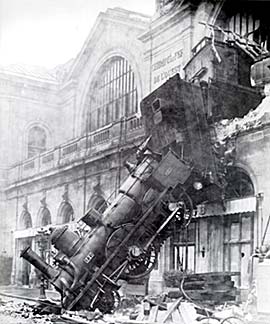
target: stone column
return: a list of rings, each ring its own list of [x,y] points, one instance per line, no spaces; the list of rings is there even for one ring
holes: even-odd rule
[[[256,197],[257,202],[255,218],[254,219],[254,241],[255,249],[260,247],[262,239],[262,235],[263,217],[263,208],[262,210],[263,195],[262,193],[258,193]]]
[[[15,260],[15,284],[18,285],[22,285],[23,282],[22,277],[23,272],[22,269],[22,260],[20,257],[20,253],[22,249],[22,239],[18,238],[16,240]]]
[[[34,266],[32,265],[31,264],[30,271],[29,280],[29,284],[30,288],[35,288],[37,285],[37,273]],[[35,250],[35,240],[36,239],[32,238],[31,247],[34,252]]]
[[[12,264],[11,281],[11,285],[16,285],[16,270],[17,266],[16,268],[17,258],[17,251],[16,251],[18,243],[17,245],[17,239],[14,238],[13,241],[13,255]]]

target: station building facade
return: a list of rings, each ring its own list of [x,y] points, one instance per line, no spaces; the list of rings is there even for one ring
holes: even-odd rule
[[[251,67],[261,54],[267,55],[270,45],[268,23],[264,15],[265,9],[262,4],[256,8],[248,1],[241,1],[241,5],[228,1],[157,1],[157,11],[153,18],[118,8],[110,9],[99,15],[77,58],[50,71],[46,71],[35,67],[16,66],[2,67],[0,73],[0,97],[2,162],[1,167],[1,220],[2,253],[14,257],[11,276],[13,284],[31,285],[35,280],[35,270],[19,257],[21,250],[28,245],[38,252],[37,237],[40,229],[65,224],[75,228],[76,223],[91,206],[100,211],[109,203],[127,173],[123,167],[123,161],[132,159],[137,146],[144,138],[145,134],[140,111],[140,101],[177,72],[186,81],[199,83],[217,81],[241,87],[246,94],[258,91],[258,87],[252,88],[250,81]],[[164,288],[163,273],[168,270],[179,270],[193,272],[212,272],[229,271],[235,273],[238,286],[245,289],[249,284],[248,265],[250,258],[265,236],[264,243],[268,243],[267,223],[270,194],[269,114],[267,110],[269,97],[265,95],[254,109],[253,115],[235,122],[234,138],[235,162],[230,171],[226,191],[225,211],[218,205],[205,203],[197,207],[196,216],[185,232],[176,229],[172,237],[165,242],[160,252],[158,265],[150,277],[150,290],[158,292]],[[265,84],[257,82],[262,90]],[[259,74],[253,73],[255,79]]]

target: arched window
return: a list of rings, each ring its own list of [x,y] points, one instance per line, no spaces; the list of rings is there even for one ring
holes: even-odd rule
[[[27,146],[28,144],[27,151],[27,157],[29,158],[39,154],[45,151],[46,150],[47,138],[46,133],[44,129],[38,126],[34,126],[29,130],[28,137]]]
[[[120,56],[116,56],[104,63],[98,72],[91,88],[90,103],[87,118],[87,132],[92,131],[119,119],[124,116],[129,116],[136,113],[138,108],[138,102],[137,89],[135,77],[131,67],[127,60]]]
[[[41,210],[40,217],[40,226],[43,227],[47,225],[51,224],[51,216],[50,212],[47,207],[45,207]]]
[[[74,220],[74,212],[72,207],[68,202],[64,202],[66,203],[63,203],[60,209],[59,216],[59,218],[58,218],[61,224],[69,223],[70,222]]]
[[[225,191],[225,198],[228,199],[237,198],[241,198],[251,196],[255,195],[254,194],[254,187],[252,182],[250,178],[242,169],[235,167],[231,167],[230,169],[229,167],[226,177],[227,185]]]
[[[20,218],[20,222],[19,227],[20,229],[24,229],[31,228],[32,226],[32,221],[30,213],[28,211],[24,211],[21,216]]]
[[[270,49],[270,26],[268,14],[270,8],[270,4],[266,1],[236,1],[230,0],[226,2],[218,20],[218,24],[236,34],[255,42],[260,45],[264,48],[268,50]]]
[[[102,196],[98,194],[94,194],[89,200],[87,207],[87,209],[93,208],[102,213],[104,212],[107,206],[107,203],[103,196]]]

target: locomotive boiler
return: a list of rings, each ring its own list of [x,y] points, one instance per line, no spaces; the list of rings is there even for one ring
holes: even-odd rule
[[[99,308],[103,312],[111,312],[119,300],[118,291],[118,279],[127,280],[146,276],[154,267],[160,246],[170,233],[170,225],[174,222],[183,227],[188,225],[194,213],[193,206],[205,201],[217,200],[222,202],[224,185],[225,151],[213,146],[213,134],[208,122],[203,92],[200,88],[183,81],[176,75],[142,101],[141,108],[147,138],[138,149],[136,164],[126,163],[130,174],[121,186],[116,197],[102,213],[92,208],[78,222],[83,225],[84,231],[72,231],[66,226],[54,229],[50,236],[51,243],[58,251],[54,258],[54,266],[49,265],[28,247],[20,255],[43,273],[61,295],[62,307],[68,310]]]

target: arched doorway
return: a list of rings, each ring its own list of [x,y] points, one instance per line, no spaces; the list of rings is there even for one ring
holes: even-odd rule
[[[18,265],[19,267],[18,277],[18,282],[21,284],[25,286],[29,286],[30,280],[30,276],[31,268],[30,263],[25,260],[21,258],[20,257],[20,261]],[[32,221],[31,214],[26,210],[24,210],[21,215],[19,221],[19,225],[18,223],[19,230],[26,230],[30,228],[32,228]],[[18,246],[17,250],[19,253],[27,247],[32,246],[32,242],[33,238],[31,237],[25,237],[23,238],[19,238],[17,242]]]
[[[70,222],[74,220],[74,211],[70,203],[66,202],[63,202],[60,207],[58,215],[58,219],[57,223],[61,224],[65,224]]]
[[[23,213],[21,215],[19,223],[19,229],[25,229],[30,228],[32,227],[32,223],[31,214],[27,211],[23,211]]]
[[[39,228],[36,235],[35,240],[35,246],[34,250],[48,263],[50,264],[51,262],[51,244],[49,238],[45,239],[45,242],[41,243],[41,241],[45,238],[43,232],[44,228],[52,223],[50,210],[48,209],[46,205],[43,205],[40,209],[38,215],[37,220],[38,218],[37,224]],[[35,268],[35,273],[34,277],[38,280],[40,279],[39,277],[39,273]],[[38,284],[36,281],[35,285]]]
[[[227,171],[226,179],[227,183],[225,190],[225,199],[237,199],[252,196],[254,196],[255,192],[254,191],[254,186],[248,174],[242,169],[238,167],[229,167]]]
[[[39,212],[39,216],[38,217],[39,221],[39,225],[40,227],[44,227],[50,224],[51,224],[51,214],[48,208],[46,207],[42,207]]]
[[[233,167],[228,167],[226,177],[227,184],[225,190],[225,196],[224,207],[219,203],[205,203],[197,206],[197,213],[193,220],[196,224],[195,233],[188,233],[188,247],[195,243],[195,272],[230,272],[235,274],[233,279],[238,287],[247,288],[249,282],[248,273],[248,266],[249,260],[254,248],[254,220],[256,213],[256,200],[254,186],[250,177],[244,169],[235,166]],[[181,241],[177,240],[177,245],[181,244]],[[188,230],[193,231],[191,226]]]
[[[225,198],[236,203],[240,206],[236,212],[229,215],[224,216],[224,247],[223,245],[224,253],[224,271],[237,272],[241,273],[240,277],[235,278],[237,284],[243,288],[248,288],[249,281],[248,272],[248,266],[250,257],[253,253],[254,219],[255,214],[254,210],[247,210],[246,206],[252,198],[256,202],[254,186],[250,177],[244,170],[238,167],[229,167],[226,177],[227,185],[225,189]]]

